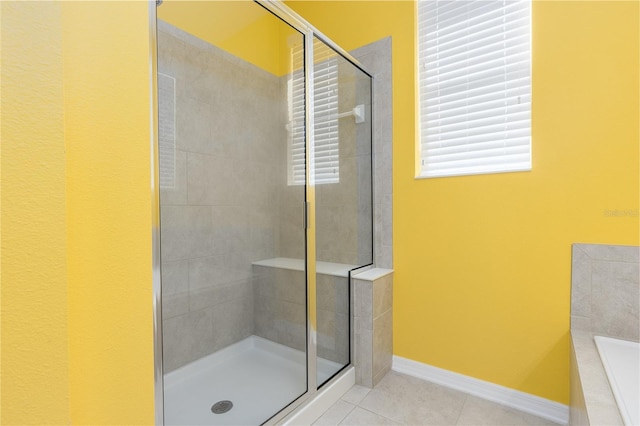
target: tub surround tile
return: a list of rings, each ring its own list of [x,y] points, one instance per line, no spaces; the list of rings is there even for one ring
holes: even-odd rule
[[[571,306],[571,311],[572,315],[587,317],[591,317],[591,271],[590,264],[591,260],[587,253],[580,247],[574,245],[572,256],[572,283]]]
[[[572,364],[570,368],[573,373],[571,380],[579,382],[580,386],[571,389],[571,415],[579,413],[580,401],[584,401],[588,423],[592,425],[622,425],[623,423],[601,361],[591,332],[572,330],[571,335],[571,358]],[[585,415],[580,415],[577,419],[571,416],[570,425],[581,425],[586,423],[580,423],[580,419],[584,419]],[[573,402],[579,402],[578,408],[573,406]]]
[[[606,261],[592,261],[591,272],[592,301],[598,301],[592,304],[591,316],[594,333],[637,341],[640,339],[640,322],[638,305],[640,296],[638,270],[638,263],[633,263]]]
[[[571,344],[570,359],[570,416],[571,424],[576,425],[587,425],[589,424],[584,396],[584,392],[580,381],[574,345],[572,340]]]
[[[592,328],[591,323],[591,319],[590,317],[586,317],[571,315],[571,330],[573,330],[590,331]]]
[[[640,340],[640,281],[639,273],[640,261],[638,247],[588,244],[573,244],[572,251],[571,328],[577,330],[590,330],[597,334],[636,341]]]
[[[621,425],[622,421],[592,336],[599,335],[637,341],[640,337],[640,331],[638,327],[640,320],[640,302],[639,251],[638,247],[588,244],[574,244],[572,248],[571,354],[570,362],[571,398],[571,424],[614,425]]]
[[[608,261],[623,262],[638,263],[640,258],[640,247],[635,246],[609,245],[605,244],[575,244],[588,255],[590,259]]]

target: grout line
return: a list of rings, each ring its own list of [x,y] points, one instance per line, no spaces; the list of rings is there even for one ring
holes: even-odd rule
[[[460,418],[464,410],[468,400],[469,396],[469,394],[465,394],[465,398],[461,408],[454,424],[457,425],[459,424]]]
[[[366,408],[362,407],[359,405],[358,404],[358,408],[371,413],[377,416],[382,417],[393,422],[394,423],[399,425],[403,424],[400,422],[395,420],[376,412]],[[342,423],[343,422],[339,423],[342,424]]]
[[[339,399],[335,404],[322,414],[324,415],[325,414],[334,406],[339,402],[343,402],[349,404],[347,405],[351,405],[351,409],[337,422],[338,425],[342,423],[348,416],[357,406],[353,404],[348,402],[341,399]]]

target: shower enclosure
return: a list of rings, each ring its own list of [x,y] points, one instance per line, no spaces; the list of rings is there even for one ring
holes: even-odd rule
[[[373,262],[371,78],[357,62],[278,1],[166,1],[155,9],[157,20],[153,38],[158,46],[151,65],[157,68],[157,108],[156,179],[159,184],[159,240],[155,247],[159,269],[156,284],[157,420],[166,424],[258,424],[277,421],[304,402],[352,364],[350,273]]]

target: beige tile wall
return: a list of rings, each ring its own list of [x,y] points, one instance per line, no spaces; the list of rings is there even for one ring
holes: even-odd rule
[[[393,349],[392,330],[393,318],[393,275],[391,270],[381,269],[373,269],[380,272],[379,276],[372,279],[360,279],[356,276],[353,280],[354,308],[354,337],[355,341],[354,362],[356,369],[356,384],[371,387],[378,383],[391,368]]]
[[[307,298],[305,272],[286,269],[254,265],[255,280],[254,301],[254,319],[255,323],[254,334],[281,344],[300,350],[306,350],[306,304]],[[319,357],[345,365],[349,362],[349,293],[348,278],[323,274],[317,274],[317,352]]]
[[[253,261],[277,257],[303,258],[305,252],[302,216],[303,187],[286,185],[286,77],[277,78],[206,43],[161,22],[159,28],[159,71],[176,79],[176,118],[175,187],[161,189],[164,356],[165,371],[172,370],[253,334],[299,349],[305,348],[305,314],[304,275],[267,271],[250,267]],[[373,120],[371,108],[367,108],[366,123],[356,125],[351,117],[341,120],[340,184],[319,186],[317,194],[318,260],[355,264],[369,263],[371,259],[371,175],[371,126],[382,135],[375,138],[380,154],[375,157],[376,199],[376,260],[391,267],[391,170],[390,69],[375,59],[377,50],[362,48],[364,60],[373,61],[384,84],[378,83],[376,116],[388,113],[389,119]],[[348,288],[346,278],[318,275],[318,352],[321,357],[341,363],[348,362]],[[368,83],[355,79],[343,63],[340,109],[347,110],[359,103],[367,103]],[[387,54],[390,63],[390,40],[377,42]]]
[[[353,56],[361,62],[374,77],[373,82],[373,136],[374,166],[373,170],[374,192],[374,228],[375,266],[382,268],[393,269],[392,242],[393,238],[392,227],[392,140],[393,119],[392,96],[391,37],[388,37],[359,48],[351,52]]]
[[[158,47],[159,72],[175,78],[175,184],[173,188],[161,187],[161,195],[164,368],[169,371],[247,337],[254,333],[254,278],[251,264],[254,260],[277,257],[280,235],[280,191],[286,183],[285,157],[286,139],[284,123],[286,105],[282,80],[198,39],[161,22],[159,26]],[[173,100],[160,97],[159,104]]]
[[[638,341],[640,331],[638,326],[640,317],[640,248],[636,246],[602,245],[597,244],[574,244],[572,250],[571,327],[570,382],[570,425],[602,424],[619,425],[623,423],[592,336],[597,335]]]
[[[339,120],[339,182],[316,185],[316,255],[318,261],[359,265],[372,263],[373,238],[371,173],[372,165],[371,146],[372,124],[369,80],[345,60],[341,60],[338,67],[339,79],[339,112],[351,111],[358,104],[365,104],[366,119],[364,123],[356,124],[353,117],[345,117]],[[304,195],[302,186],[291,186],[283,189],[283,205],[292,217],[281,216],[281,252],[284,257],[293,257],[290,252],[300,253],[304,243],[294,231],[301,215],[301,201]]]

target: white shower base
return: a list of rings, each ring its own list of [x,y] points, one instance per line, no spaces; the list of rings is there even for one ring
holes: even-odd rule
[[[215,353],[200,359],[169,373],[164,376],[164,411],[165,425],[259,425],[265,421],[306,391],[306,357],[305,353],[256,336],[252,336]],[[318,378],[320,384],[341,368],[338,363],[318,358]],[[230,400],[234,404],[231,410],[223,414],[213,414],[210,406],[221,400]]]

